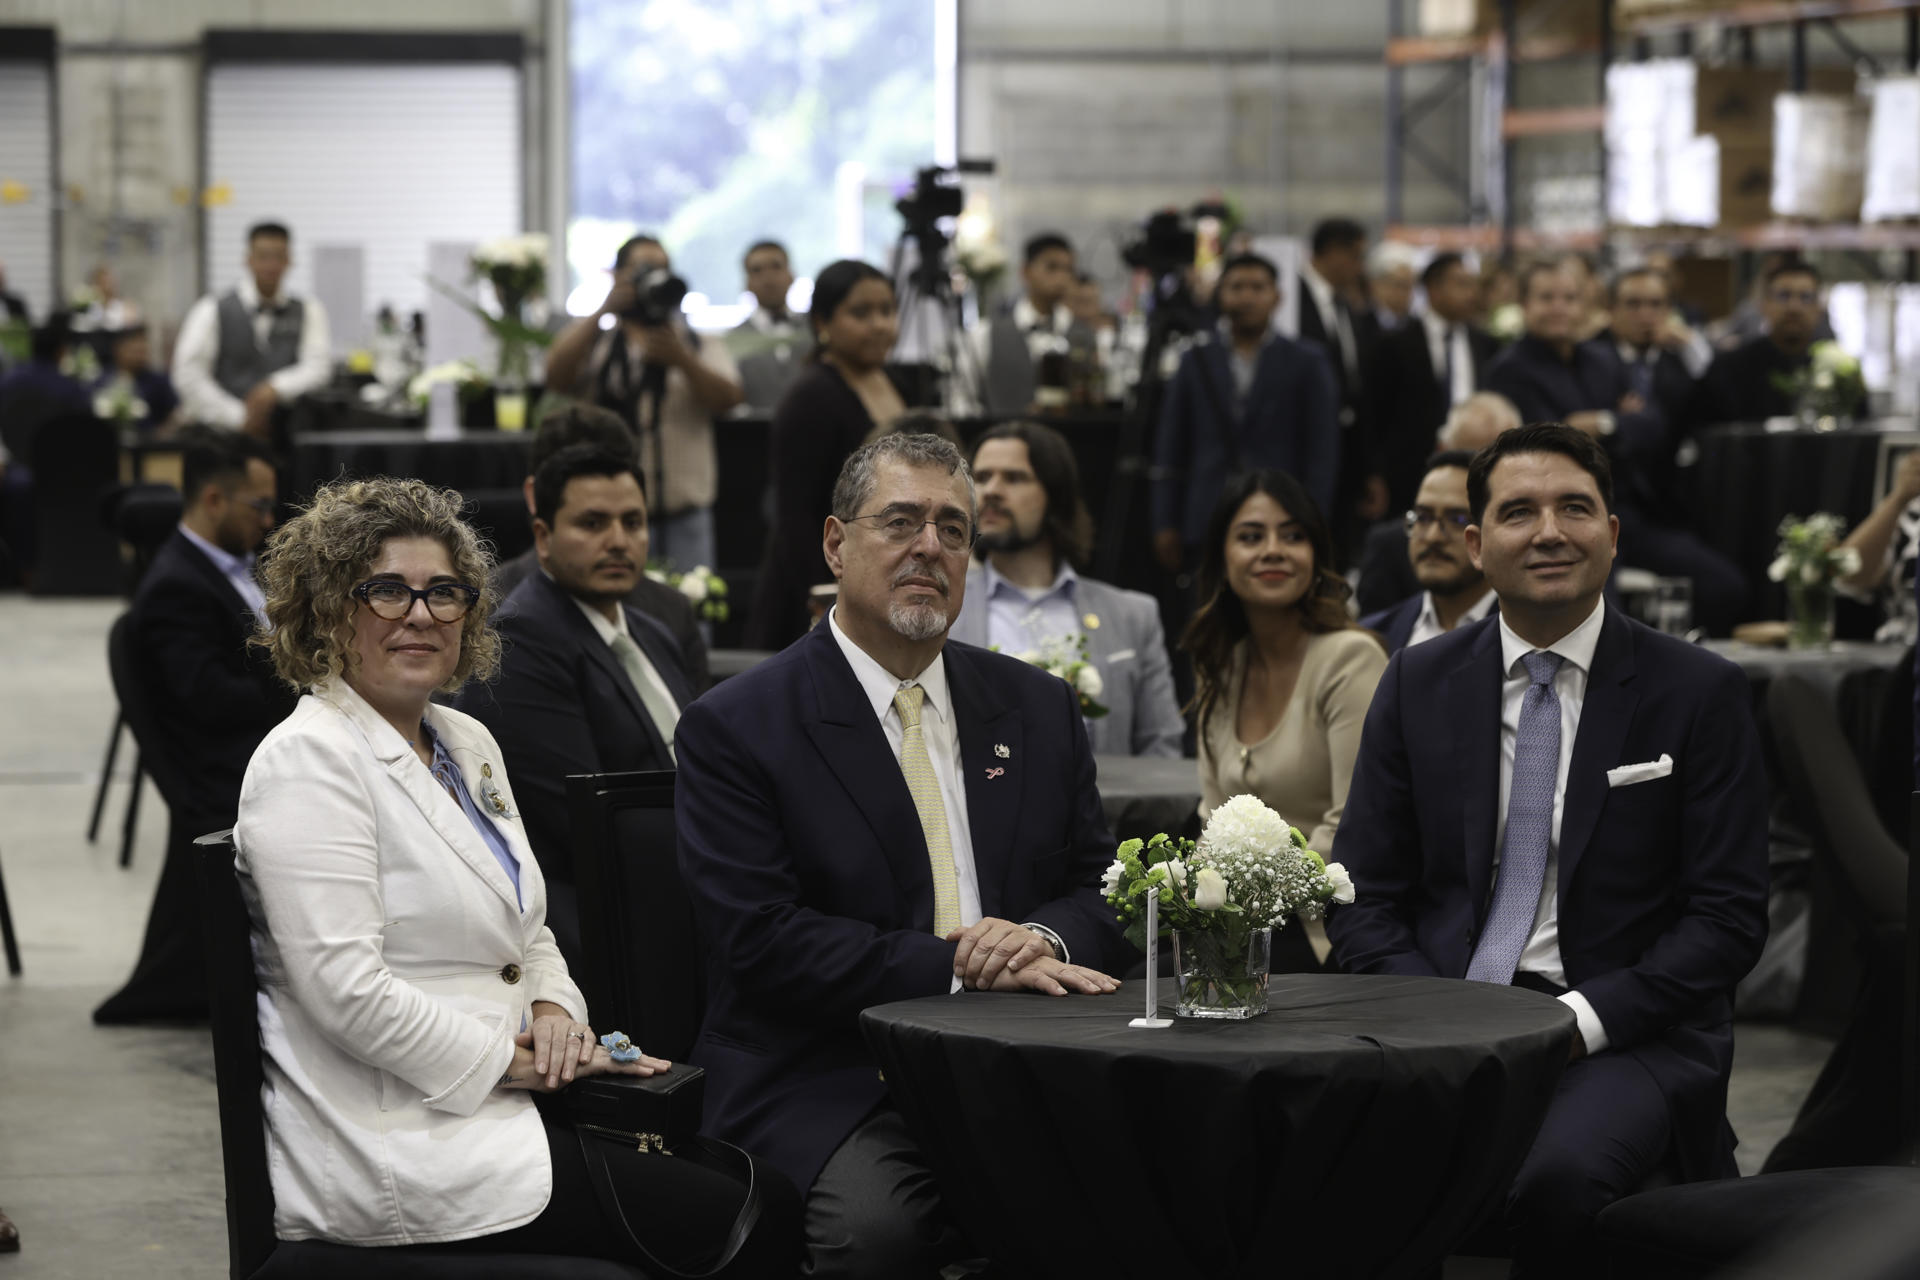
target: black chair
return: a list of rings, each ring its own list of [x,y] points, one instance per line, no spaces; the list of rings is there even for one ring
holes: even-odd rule
[[[98,518],[99,503],[119,482],[120,448],[114,426],[88,415],[59,417],[45,423],[35,434],[32,456],[35,545],[34,594],[58,596],[109,596],[121,594],[124,571],[117,532]]]
[[[136,667],[131,613],[123,613],[111,627],[108,643],[109,671],[119,708],[116,724],[124,723],[131,732],[135,748],[134,779],[124,817],[120,866],[129,867],[140,805],[142,777],[151,777],[170,809],[178,812],[189,789],[186,779],[178,773],[178,766],[164,751],[157,754],[147,751],[145,746],[159,742],[159,714]],[[193,839],[191,831],[174,831],[170,822],[168,842],[170,850],[177,840]],[[110,743],[106,770],[111,770],[118,743],[118,730]]]
[[[517,486],[510,488],[476,488],[463,490],[469,521],[478,533],[493,545],[496,559],[503,562],[517,556],[534,544],[523,488]]]
[[[18,946],[5,888],[4,873],[0,870],[0,944],[4,945],[5,958],[9,974],[14,977],[21,976],[22,968]]]
[[[625,1031],[645,1052],[679,1062],[689,1057],[704,1015],[705,969],[690,902],[679,873],[673,805],[674,771],[574,775],[567,779],[584,964],[576,976],[596,1029]]]
[[[166,485],[135,485],[113,492],[102,514],[115,527],[121,539],[132,547],[134,555],[129,593],[136,591],[155,555],[179,523],[183,504],[178,491]],[[88,843],[96,842],[126,720],[118,706],[87,830]],[[143,772],[137,760],[131,779],[128,807],[129,816],[123,837],[121,866],[129,865],[131,857],[131,837],[143,780]]]
[[[230,830],[197,838],[212,1032],[225,1183],[231,1280],[335,1280],[343,1276],[370,1280],[645,1280],[640,1271],[620,1264],[590,1258],[483,1254],[420,1248],[398,1249],[352,1246],[320,1241],[279,1241],[273,1231],[274,1202],[267,1160],[260,1096],[264,1081],[249,919],[235,872]]]

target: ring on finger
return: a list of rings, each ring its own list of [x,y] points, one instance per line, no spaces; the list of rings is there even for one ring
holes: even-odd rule
[[[586,1033],[579,1031],[573,1031],[568,1034],[568,1039],[575,1039],[585,1041],[587,1037]]]

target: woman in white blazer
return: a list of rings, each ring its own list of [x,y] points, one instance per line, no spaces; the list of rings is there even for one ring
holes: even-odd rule
[[[623,1227],[604,1222],[576,1139],[563,1129],[549,1133],[530,1096],[603,1071],[646,1075],[670,1065],[651,1058],[616,1064],[588,1024],[586,1007],[544,923],[545,893],[495,740],[477,720],[428,700],[496,667],[499,645],[479,604],[490,567],[485,549],[460,517],[461,496],[417,481],[383,479],[331,484],[274,536],[262,564],[270,631],[261,636],[284,680],[308,693],[254,753],[244,782],[236,830],[236,865],[253,924],[265,1077],[263,1096],[277,1235],[383,1246],[463,1242],[491,1252],[571,1254],[640,1262]],[[657,1255],[716,1256],[744,1195],[738,1183],[684,1162],[635,1154],[620,1165],[621,1186]],[[763,1211],[760,1226],[727,1275],[792,1270],[798,1223]]]

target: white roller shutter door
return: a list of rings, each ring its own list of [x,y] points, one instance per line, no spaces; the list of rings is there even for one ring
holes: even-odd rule
[[[52,76],[44,62],[0,59],[0,174],[0,263],[4,263],[8,291],[24,296],[38,324],[54,306],[56,296],[53,239],[56,198],[53,182],[52,115]]]

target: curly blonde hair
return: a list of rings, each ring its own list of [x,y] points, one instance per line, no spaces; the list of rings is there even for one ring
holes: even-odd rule
[[[418,480],[381,477],[364,480],[341,480],[321,486],[307,507],[271,534],[259,564],[269,630],[256,634],[251,642],[267,650],[278,675],[298,692],[349,674],[356,660],[351,647],[352,621],[359,602],[350,595],[393,538],[426,537],[446,548],[456,577],[484,592],[462,621],[460,657],[442,691],[452,693],[470,678],[489,679],[497,672],[502,645],[490,624],[491,602],[486,592],[494,562],[489,548],[461,517],[464,500],[455,490],[437,488]]]

